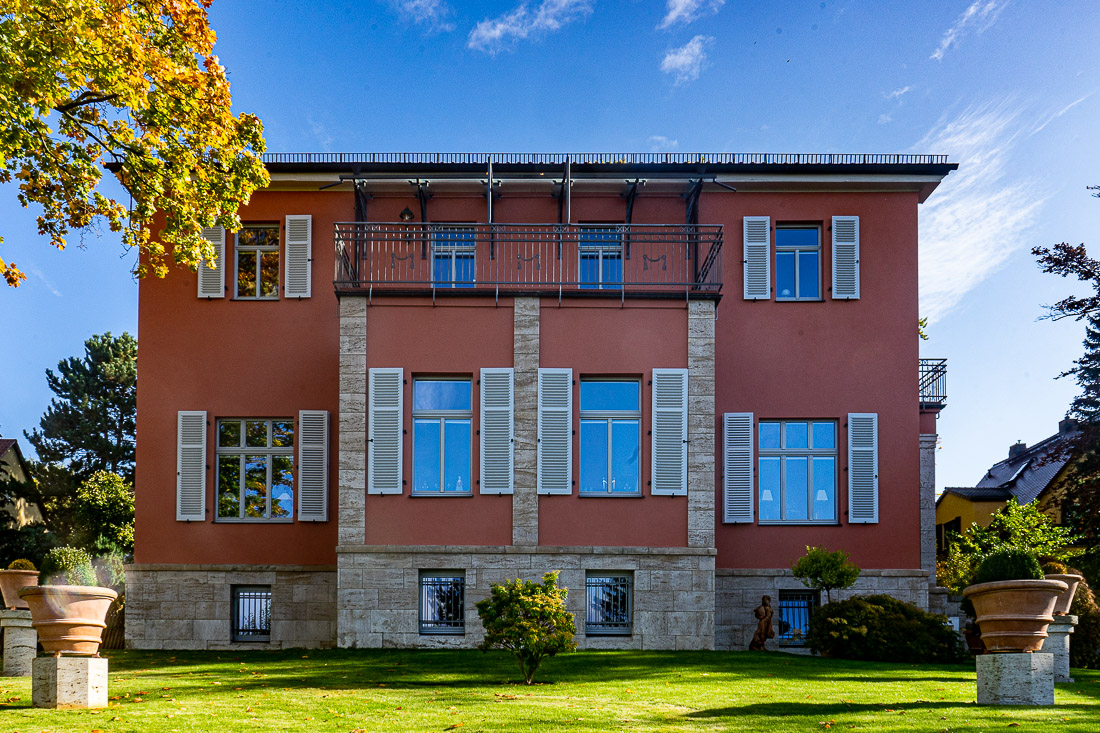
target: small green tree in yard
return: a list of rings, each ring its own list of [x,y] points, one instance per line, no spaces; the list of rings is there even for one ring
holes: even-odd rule
[[[817,590],[825,590],[826,602],[831,602],[830,590],[850,588],[860,576],[860,569],[848,560],[848,553],[842,549],[832,553],[823,547],[807,547],[807,553],[793,564],[792,572],[805,586]]]
[[[475,605],[485,630],[485,638],[478,648],[484,651],[494,648],[506,649],[514,653],[527,685],[532,684],[533,676],[544,658],[576,649],[573,638],[576,632],[573,614],[566,609],[567,588],[557,586],[559,571],[544,573],[542,583],[517,579],[507,583],[492,585],[490,596]]]
[[[134,545],[134,524],[135,508],[133,487],[118,474],[105,471],[97,471],[78,488],[74,508],[79,544],[96,556],[116,552],[131,555]]]

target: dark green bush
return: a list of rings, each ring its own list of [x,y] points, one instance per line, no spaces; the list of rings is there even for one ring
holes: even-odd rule
[[[66,546],[52,549],[46,555],[41,565],[40,578],[44,579],[46,584],[59,585],[72,585],[93,586],[98,585],[98,579],[92,564],[91,558],[84,549]]]
[[[1041,579],[1045,576],[1035,553],[1021,548],[1006,548],[990,553],[983,558],[975,574],[973,583],[976,584],[1008,580]]]
[[[907,663],[949,663],[967,659],[968,655],[958,635],[946,622],[946,617],[925,612],[915,606],[886,595],[854,596],[844,601],[828,603],[813,612],[807,641],[812,650],[836,658]]]
[[[1078,616],[1078,624],[1070,638],[1070,667],[1087,668],[1100,668],[1100,607],[1086,579],[1079,584],[1070,609],[1070,614]],[[1082,574],[1072,568],[1066,568],[1070,574]]]
[[[37,569],[33,562],[24,558],[20,558],[12,561],[7,567],[8,570],[16,570],[33,571]]]

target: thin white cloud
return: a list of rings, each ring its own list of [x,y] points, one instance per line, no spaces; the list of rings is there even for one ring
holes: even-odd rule
[[[533,12],[525,2],[509,12],[495,18],[488,18],[479,22],[468,36],[467,47],[494,55],[519,40],[543,33],[554,31],[591,13],[596,0],[543,0]]]
[[[433,31],[450,32],[456,27],[449,20],[454,11],[445,0],[389,0],[389,4],[401,15],[409,21],[419,25],[424,25]]]
[[[877,123],[881,125],[889,123],[893,121],[893,113],[883,113],[878,117]]]
[[[666,0],[666,14],[657,28],[664,29],[677,25],[686,25],[696,20],[704,14],[716,14],[724,4],[726,0]]]
[[[26,269],[41,281],[53,296],[57,297],[62,297],[62,294],[46,276],[41,271],[38,267],[31,265]]]
[[[1054,121],[1062,116],[1078,105],[1092,96],[1093,92],[1090,92],[1051,115],[1031,132],[1029,136],[1039,133]]]
[[[312,116],[307,114],[307,125],[320,146],[321,151],[330,151],[333,138],[326,129],[325,125],[315,120]]]
[[[914,88],[908,84],[907,86],[894,90],[885,95],[888,100],[899,99]]]
[[[939,46],[932,54],[930,58],[941,62],[946,53],[952,46],[956,46],[962,38],[972,30],[982,33],[994,24],[1003,10],[1008,4],[1008,0],[975,0],[956,20],[954,24],[944,33]]]
[[[1006,180],[1007,165],[1017,145],[1026,134],[1023,110],[1014,98],[999,102],[972,106],[951,120],[941,120],[912,150],[922,152],[947,154],[960,165],[957,171],[950,173],[928,201],[919,208],[920,313],[933,323],[943,317],[970,291],[998,269],[1012,253],[1028,245],[1027,231],[1034,225],[1046,198],[1035,181],[1016,179]]]
[[[647,141],[650,147],[652,152],[670,151],[678,148],[678,139],[671,139],[666,136],[660,135],[654,135],[649,137]]]
[[[674,75],[676,85],[696,80],[706,65],[707,56],[706,51],[713,43],[715,39],[709,36],[697,35],[682,47],[668,51],[660,64],[660,71]]]

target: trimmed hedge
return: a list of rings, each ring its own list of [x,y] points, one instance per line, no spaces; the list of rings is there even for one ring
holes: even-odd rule
[[[947,663],[961,661],[970,657],[958,635],[947,623],[945,616],[925,612],[915,606],[886,595],[854,596],[844,601],[828,603],[813,612],[807,642],[813,651],[837,658],[908,663]]]

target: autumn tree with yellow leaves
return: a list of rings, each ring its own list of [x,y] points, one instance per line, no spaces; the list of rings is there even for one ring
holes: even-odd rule
[[[264,150],[261,120],[250,114],[233,115],[226,71],[212,52],[216,36],[209,26],[206,12],[211,0],[0,0],[0,183],[18,181],[18,199],[23,206],[41,206],[37,230],[59,249],[64,249],[70,231],[86,227],[100,216],[125,244],[143,253],[135,274],[164,277],[172,260],[193,270],[216,255],[214,249],[201,235],[203,227],[220,225],[231,231],[239,228],[238,208],[269,179],[260,157]],[[129,194],[124,204],[97,190],[108,164]],[[0,257],[0,273],[9,285],[16,286],[26,277],[14,264]],[[162,231],[151,231],[156,212],[164,214]]]

